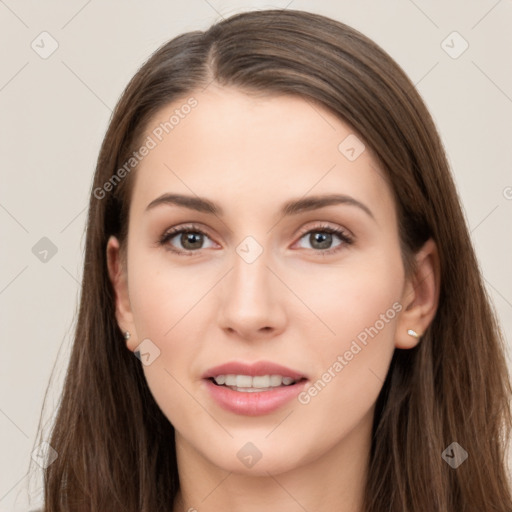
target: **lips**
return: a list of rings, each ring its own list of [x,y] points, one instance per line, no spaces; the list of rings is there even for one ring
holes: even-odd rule
[[[295,381],[297,381],[307,377],[299,372],[281,365],[266,361],[262,361],[251,364],[235,362],[230,362],[208,369],[202,376],[202,378],[206,379],[218,377],[220,375],[243,375],[255,377],[255,376],[276,375],[291,378]]]
[[[302,373],[284,366],[265,361],[252,364],[232,362],[211,368],[204,373],[202,377],[210,397],[222,408],[236,414],[251,416],[266,414],[270,413],[280,408],[297,396],[304,387],[308,379]]]

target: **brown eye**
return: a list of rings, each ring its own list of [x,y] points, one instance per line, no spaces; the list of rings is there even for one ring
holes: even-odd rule
[[[195,250],[200,249],[202,244],[204,240],[204,235],[200,233],[196,232],[182,232],[179,237],[179,241],[183,248],[189,250]]]
[[[207,241],[211,242],[210,248],[214,245],[209,236],[200,229],[193,226],[187,226],[189,227],[174,228],[165,232],[159,241],[159,244],[174,252],[184,254],[191,254],[200,250],[209,247],[203,245]]]

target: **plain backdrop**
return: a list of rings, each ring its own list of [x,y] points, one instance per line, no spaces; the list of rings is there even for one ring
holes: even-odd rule
[[[1,156],[0,223],[2,231],[0,276],[1,340],[0,377],[0,511],[26,510],[29,492],[36,502],[40,492],[39,475],[28,472],[42,405],[50,376],[54,376],[48,397],[48,411],[43,420],[48,425],[59,398],[74,325],[82,271],[86,210],[96,158],[111,112],[127,82],[146,58],[166,41],[183,32],[206,28],[212,23],[235,12],[273,7],[306,10],[327,15],[353,26],[381,45],[407,72],[430,109],[447,151],[485,281],[509,345],[512,339],[512,272],[511,268],[512,172],[512,58],[512,4],[511,0],[449,1],[282,1],[277,2],[204,0],[170,1],[85,0],[32,2],[25,0],[0,0],[0,126]]]

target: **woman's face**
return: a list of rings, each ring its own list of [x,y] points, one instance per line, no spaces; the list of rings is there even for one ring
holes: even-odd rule
[[[277,473],[343,452],[356,457],[362,445],[368,447],[374,405],[383,384],[395,346],[407,328],[403,319],[410,293],[401,257],[393,196],[376,161],[348,126],[322,107],[291,95],[256,98],[235,89],[213,86],[162,109],[149,125],[144,140],[147,147],[135,172],[128,233],[127,286],[117,282],[119,326],[132,333],[128,348],[140,351],[147,382],[158,405],[175,428],[179,453],[193,453],[205,462],[230,471],[254,474]],[[109,249],[117,247],[115,239],[110,240]]]

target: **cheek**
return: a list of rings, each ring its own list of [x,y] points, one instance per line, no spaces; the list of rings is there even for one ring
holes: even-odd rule
[[[185,267],[172,263],[162,249],[157,253],[151,254],[134,249],[129,268],[129,290],[131,306],[139,337],[154,337],[156,341],[170,340],[175,337],[175,332],[180,329],[182,323],[187,323],[189,315],[193,315],[202,298],[215,281],[212,269],[202,270],[198,267]]]
[[[298,400],[311,414],[312,421],[318,421],[319,428],[323,421],[334,429],[331,419],[361,418],[375,401],[384,382],[394,350],[396,324],[403,307],[400,301],[404,278],[400,255],[391,256],[392,251],[388,251],[386,257],[383,253],[380,258],[359,262],[344,269],[338,269],[328,273],[319,273],[310,277],[299,293],[309,297],[308,304],[321,321],[315,321],[317,342],[314,353],[309,354],[315,363],[313,370],[315,379]],[[313,282],[317,290],[317,294],[307,293]],[[329,418],[324,416],[328,410]]]
[[[318,352],[332,357],[332,351],[327,346],[338,350],[349,349],[352,340],[357,339],[363,343],[370,337],[380,336],[386,338],[392,331],[401,307],[397,302],[401,297],[404,278],[400,255],[384,251],[371,257],[360,257],[356,254],[342,264],[326,268],[300,268],[289,278],[295,292],[308,307],[310,324],[307,329],[316,331],[315,339],[325,340],[325,349]]]
[[[179,416],[185,411],[192,414],[199,414],[201,410],[194,411],[195,403],[187,392],[190,388],[191,367],[203,349],[205,337],[198,319],[205,320],[208,292],[217,280],[214,269],[204,270],[198,268],[173,266],[163,253],[150,258],[145,252],[134,249],[131,255],[128,271],[130,301],[139,344],[143,340],[150,340],[150,349],[157,355],[151,359],[151,363],[143,367],[148,385],[158,405],[173,424],[179,423]]]
[[[318,333],[324,333],[315,354],[317,363],[314,369],[315,379],[297,398],[312,429],[319,429],[325,433],[325,439],[333,438],[353,427],[369,412],[376,400],[384,382],[394,350],[394,343],[396,323],[403,306],[399,301],[403,284],[403,269],[399,255],[392,257],[388,254],[372,261],[362,261],[350,267],[350,271],[333,272],[323,280],[319,274],[314,281],[323,292],[312,296],[311,304],[323,321],[322,325],[316,327]]]

